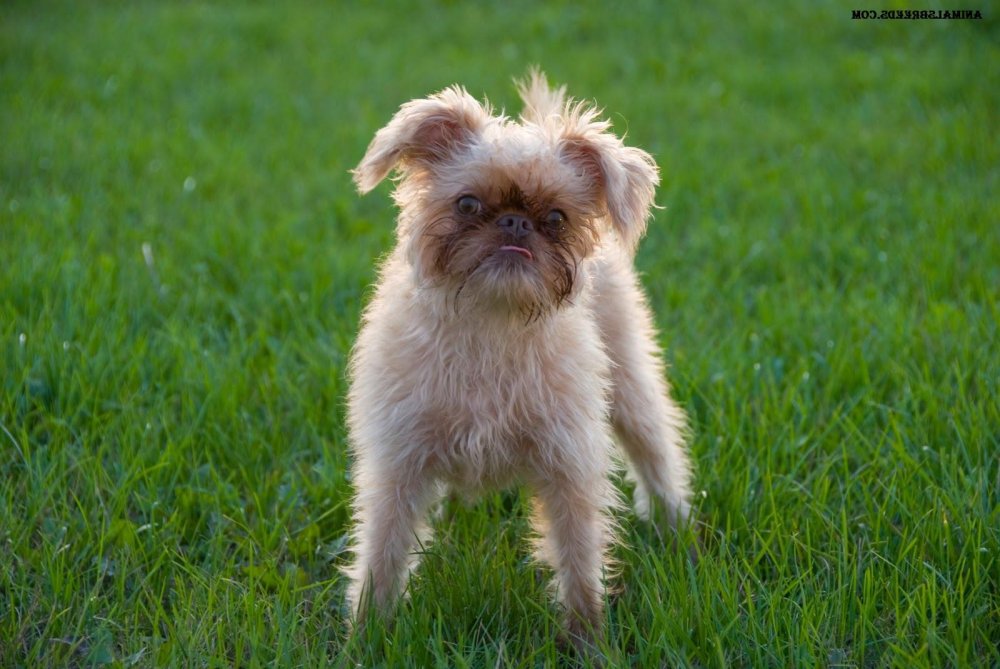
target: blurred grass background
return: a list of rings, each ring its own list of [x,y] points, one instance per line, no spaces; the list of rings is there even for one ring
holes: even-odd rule
[[[700,515],[714,532],[694,567],[629,515],[603,650],[609,666],[995,666],[1000,663],[1000,463],[1000,345],[1000,203],[1000,35],[994,3],[982,4],[982,21],[856,21],[845,3],[572,4],[80,2],[4,2],[0,16],[0,666],[542,666],[573,661],[554,640],[558,622],[524,548],[523,494],[497,494],[440,522],[395,625],[349,639],[341,610],[349,491],[343,418],[344,365],[378,257],[391,247],[393,225],[387,185],[361,200],[346,174],[400,103],[457,82],[516,113],[513,78],[536,63],[578,97],[598,100],[628,142],[653,152],[663,172],[658,211],[637,260],[661,327],[677,398],[692,413]]]

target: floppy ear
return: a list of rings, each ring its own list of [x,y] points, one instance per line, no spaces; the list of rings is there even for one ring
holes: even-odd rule
[[[393,168],[399,166],[404,170],[411,164],[441,161],[460,147],[469,143],[478,135],[490,117],[490,112],[463,89],[457,86],[448,88],[426,99],[415,100],[405,103],[386,126],[377,132],[361,162],[352,172],[356,186],[361,193],[367,193],[386,177]]]
[[[659,178],[658,168],[652,157],[645,151],[624,145],[619,138],[607,131],[610,123],[595,120],[597,111],[579,104],[567,108],[561,150],[564,156],[575,163],[594,183],[603,195],[610,222],[627,248],[634,250],[645,231]]]

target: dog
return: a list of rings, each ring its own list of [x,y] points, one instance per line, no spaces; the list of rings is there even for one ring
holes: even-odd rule
[[[650,154],[622,143],[596,107],[567,97],[565,87],[550,88],[544,75],[535,69],[517,85],[525,106],[517,121],[495,112],[457,86],[404,104],[386,126],[377,132],[352,176],[360,193],[367,193],[395,170],[394,200],[399,209],[395,247],[383,262],[349,362],[348,423],[352,462],[354,528],[347,600],[355,622],[372,609],[387,613],[405,588],[417,543],[429,541],[428,512],[447,488],[468,495],[515,484],[526,484],[533,494],[533,525],[538,534],[536,555],[553,568],[555,591],[571,639],[591,639],[601,627],[604,580],[619,494],[611,478],[617,464],[615,441],[625,453],[639,515],[647,518],[655,502],[674,526],[689,520],[691,468],[685,446],[686,415],[671,398],[651,313],[633,266],[634,251],[646,228],[660,176]]]

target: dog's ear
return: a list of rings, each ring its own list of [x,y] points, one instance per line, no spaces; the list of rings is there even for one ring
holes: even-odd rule
[[[448,88],[426,99],[415,100],[405,103],[387,125],[377,132],[361,162],[352,172],[356,186],[361,193],[367,193],[379,183],[396,167],[406,170],[408,166],[423,163],[427,164],[443,160],[462,146],[468,144],[479,134],[490,118],[490,111],[473,98],[462,87]]]
[[[609,131],[610,123],[596,119],[600,111],[582,103],[576,103],[566,106],[560,149],[564,157],[574,163],[590,178],[603,197],[611,224],[627,248],[634,249],[645,232],[659,178],[658,168],[652,156],[640,149],[625,146],[621,140]]]

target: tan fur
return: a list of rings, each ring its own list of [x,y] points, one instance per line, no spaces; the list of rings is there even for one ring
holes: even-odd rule
[[[396,246],[382,266],[376,292],[367,308],[350,364],[349,427],[354,460],[354,555],[348,599],[355,616],[371,606],[385,611],[405,586],[416,543],[430,539],[425,519],[443,483],[467,494],[524,482],[534,492],[539,557],[555,568],[557,597],[566,610],[568,631],[578,640],[600,627],[603,580],[618,494],[611,482],[614,435],[622,446],[637,484],[636,506],[646,516],[652,499],[660,500],[673,524],[688,519],[691,475],[684,444],[685,414],[669,397],[652,318],[632,265],[632,253],[645,228],[659,175],[649,154],[623,145],[593,108],[566,98],[564,89],[551,90],[537,71],[519,86],[525,106],[519,122],[497,115],[456,86],[426,99],[408,102],[375,137],[353,176],[365,193],[396,168],[399,179],[393,195],[400,209]],[[472,195],[480,205],[475,215],[462,213],[458,201]]]

